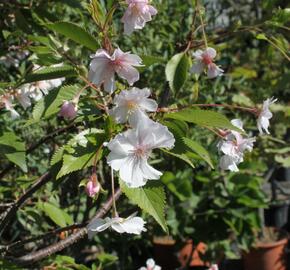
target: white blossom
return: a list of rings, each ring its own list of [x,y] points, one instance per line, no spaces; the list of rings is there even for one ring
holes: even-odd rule
[[[239,132],[235,131],[230,131],[223,140],[218,143],[218,149],[225,155],[220,158],[220,165],[221,169],[225,170],[229,170],[235,172],[239,171],[238,167],[237,165],[243,161],[244,152],[247,151],[251,152],[253,148],[253,145],[256,140],[255,138],[244,138]],[[242,121],[238,119],[235,119],[231,121],[233,125],[243,130],[243,126]]]
[[[14,96],[6,94],[8,95],[4,95],[0,97],[0,101],[4,106],[6,110],[10,111],[11,117],[13,120],[19,117],[20,116],[16,110],[15,110],[12,101],[13,103],[13,97]]]
[[[153,19],[151,17],[157,14],[157,10],[151,5],[150,5],[148,0],[125,0],[128,5],[124,15],[121,20],[124,24],[124,32],[129,35],[135,30],[144,28],[145,24]]]
[[[271,119],[273,115],[270,110],[269,108],[271,104],[275,103],[278,100],[273,97],[264,101],[263,104],[262,110],[260,111],[257,122],[257,126],[259,131],[261,135],[264,134],[263,129],[267,134],[271,134],[270,133],[268,129],[270,124],[269,119]]]
[[[138,123],[137,128],[127,130],[123,133],[119,134],[106,145],[111,151],[107,158],[108,163],[115,171],[119,171],[120,178],[130,187],[133,188],[142,186],[146,184],[147,180],[152,179],[159,179],[162,173],[148,164],[148,159],[153,149],[160,148],[173,148],[175,141],[173,135],[169,132],[168,128],[147,118],[143,117]]]
[[[117,123],[125,123],[128,118],[130,125],[135,126],[139,122],[142,117],[147,117],[146,111],[151,112],[155,112],[159,106],[155,100],[148,98],[151,94],[150,88],[139,89],[134,87],[129,90],[124,90],[119,94],[115,96],[113,102],[115,107],[109,111],[110,115],[114,118]]]
[[[115,72],[122,78],[126,80],[129,84],[131,86],[137,81],[139,80],[139,74],[138,70],[134,67],[142,66],[142,59],[138,56],[129,52],[123,52],[120,48],[116,48],[112,56],[111,57],[106,50],[102,49],[98,50],[95,54],[91,56],[92,60],[90,64],[89,76],[89,80],[98,86],[104,83],[104,90],[109,93],[112,93],[115,89]]]
[[[133,214],[127,218],[116,217],[112,218],[106,217],[105,219],[99,218],[94,219],[87,227],[88,231],[88,236],[90,240],[93,236],[93,235],[99,232],[101,232],[109,228],[113,229],[114,230],[119,233],[126,233],[139,235],[142,231],[146,232],[146,228],[143,226],[147,223],[140,217],[136,217],[136,213]]]
[[[138,269],[140,270],[161,270],[161,267],[157,265],[156,265],[155,261],[151,258],[147,260],[146,263],[146,267],[142,267]]]
[[[191,72],[197,74],[201,74],[206,68],[207,70],[207,75],[209,79],[214,78],[222,75],[224,71],[213,62],[215,57],[216,57],[216,50],[212,48],[209,47],[203,51],[201,50],[197,50],[197,51],[193,53],[193,55],[195,62],[191,68]]]

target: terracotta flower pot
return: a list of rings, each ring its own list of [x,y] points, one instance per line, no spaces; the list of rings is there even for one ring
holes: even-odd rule
[[[153,239],[154,249],[154,257],[156,261],[157,265],[161,266],[163,270],[164,269],[168,270],[172,270],[176,269],[179,265],[176,254],[175,247],[175,240],[172,239],[168,237],[156,237]]]
[[[182,249],[180,250],[178,258],[180,263],[181,263],[182,267],[185,267],[186,265],[191,266],[209,266],[209,262],[205,262],[200,258],[200,254],[204,254],[206,250],[206,244],[201,242],[199,243],[195,246],[194,245],[192,240],[188,240]],[[190,259],[190,263],[189,261]]]
[[[286,256],[285,249],[287,245],[288,241],[287,233],[283,238],[279,240],[267,243],[258,243],[255,248],[251,249],[249,253],[243,253],[244,269],[247,270],[286,270]]]

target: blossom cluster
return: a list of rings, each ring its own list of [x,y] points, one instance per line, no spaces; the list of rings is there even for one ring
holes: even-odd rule
[[[168,128],[157,122],[150,119],[147,113],[157,111],[158,105],[155,100],[150,98],[151,92],[149,88],[141,89],[134,87],[114,95],[113,106],[109,111],[110,116],[119,124],[129,124],[129,129],[117,135],[106,144],[110,152],[107,158],[108,165],[115,171],[119,172],[120,179],[130,188],[136,188],[144,186],[148,180],[154,180],[159,179],[162,173],[151,166],[148,161],[152,151],[157,148],[173,148],[175,140]],[[115,79],[116,74],[121,78],[127,81],[130,87],[139,80],[140,76],[136,67],[142,66],[142,59],[138,56],[129,52],[123,52],[119,47],[114,50],[112,54],[103,48],[98,50],[91,58],[89,74],[89,80],[98,87],[103,87],[104,91],[111,94],[116,90]],[[142,218],[132,215],[127,218],[121,218],[117,215],[112,218],[98,219],[93,220],[88,226],[89,238],[95,233],[110,228],[120,233],[128,233],[139,234],[143,231],[147,231],[144,227],[145,223]],[[143,28],[147,22],[151,20],[152,16],[157,14],[157,10],[149,4],[148,0],[127,0],[128,7],[122,19],[125,29],[125,34],[131,34],[134,30]]]
[[[55,79],[38,81],[31,83],[27,83],[20,86],[19,89],[14,90],[9,93],[5,93],[5,94],[0,96],[0,104],[6,108],[11,114],[11,118],[14,119],[19,117],[19,113],[14,109],[14,103],[13,105],[14,99],[18,101],[24,109],[26,109],[31,106],[31,99],[36,101],[40,100],[43,96],[48,94],[49,91],[61,85],[65,78],[57,78]],[[35,65],[34,66],[33,70],[39,70],[41,66]]]

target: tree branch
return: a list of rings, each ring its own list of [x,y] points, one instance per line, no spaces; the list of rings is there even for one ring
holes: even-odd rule
[[[65,239],[39,250],[26,255],[22,256],[18,258],[6,258],[9,259],[9,260],[22,266],[28,265],[36,262],[55,253],[60,251],[73,244],[77,242],[86,236],[88,232],[86,227],[85,227],[83,228],[82,228]],[[97,212],[93,219],[89,220],[91,221],[95,218],[100,218],[102,217],[108,212],[112,205],[113,202],[112,195]],[[118,189],[115,194],[115,198],[116,200],[120,197],[121,193],[121,189]]]
[[[41,176],[17,201],[9,208],[8,208],[6,212],[2,214],[4,217],[1,222],[0,227],[0,236],[1,236],[5,228],[6,228],[10,221],[15,215],[17,211],[25,202],[32,194],[44,185],[50,180],[51,176],[52,175],[48,172]]]

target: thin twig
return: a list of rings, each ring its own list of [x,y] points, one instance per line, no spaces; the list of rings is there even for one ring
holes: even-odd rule
[[[26,200],[30,198],[33,193],[35,192],[48,182],[51,178],[51,174],[48,172],[47,172],[39,178],[38,179],[19,199],[8,209],[4,215],[4,217],[1,222],[0,225],[0,236],[1,236],[4,230],[10,222],[10,221],[15,215],[18,209],[24,204]]]
[[[7,259],[22,266],[27,265],[29,265],[49,256],[64,249],[69,246],[77,242],[86,236],[88,232],[86,227],[82,228],[65,239],[51,245],[35,252],[30,253],[26,255],[16,258],[7,257]],[[96,218],[100,218],[104,216],[109,210],[113,204],[113,200],[111,196],[98,211],[95,216],[91,221]],[[119,198],[121,194],[121,190],[119,189],[118,189],[115,194],[115,199]]]

